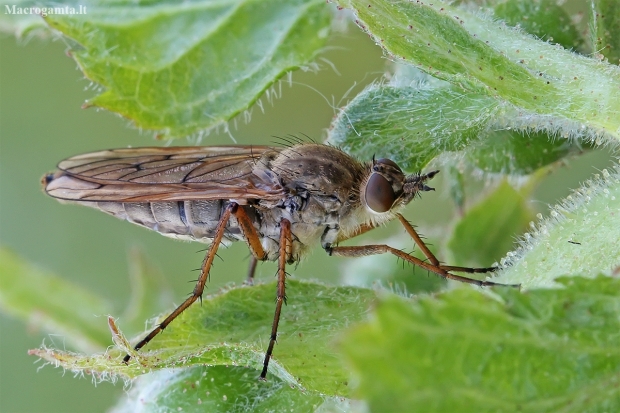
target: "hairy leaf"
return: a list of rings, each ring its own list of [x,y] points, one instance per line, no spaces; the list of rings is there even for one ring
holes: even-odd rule
[[[267,381],[257,381],[255,370],[243,367],[224,366],[206,367],[197,366],[186,369],[165,369],[149,375],[141,376],[124,399],[119,402],[112,413],[152,413],[177,411],[202,413],[206,411],[211,412],[224,412],[293,411],[297,412],[348,411],[348,400],[343,398],[325,397],[310,391],[303,392],[280,379],[272,377]]]
[[[363,159],[369,159],[374,155],[393,159],[402,167],[410,171],[421,171],[432,159],[447,152],[461,152],[468,163],[486,172],[516,174],[528,174],[541,167],[547,165],[582,149],[579,144],[560,137],[552,138],[546,133],[524,133],[516,131],[494,129],[498,119],[510,118],[511,108],[484,94],[464,93],[460,88],[437,82],[426,83],[426,79],[414,86],[403,86],[400,78],[399,84],[375,85],[366,89],[350,102],[333,122],[328,141]]]
[[[435,87],[435,93],[425,92],[421,98],[409,92],[411,103],[410,117],[405,116],[404,96],[390,97],[377,102],[384,108],[393,109],[398,118],[388,123],[401,124],[400,129],[394,133],[394,145],[404,146],[409,154],[413,146],[419,147],[421,161],[414,165],[424,164],[432,150],[447,150],[464,145],[476,130],[512,129],[527,133],[545,131],[552,137],[581,138],[597,142],[601,139],[616,142],[620,139],[620,122],[617,114],[620,110],[620,70],[615,66],[569,52],[558,46],[540,41],[517,30],[442,2],[397,2],[342,0],[339,4],[354,10],[358,23],[383,49],[389,59],[413,66],[434,77],[448,81],[460,96],[457,101],[449,101],[448,109],[472,108],[471,115],[442,117],[446,112],[441,105],[446,102],[444,89]],[[375,135],[386,141],[386,128],[368,128],[349,121],[349,108],[345,108],[333,127],[332,141],[350,147],[370,144]],[[424,104],[424,113],[437,113],[428,120],[412,127],[421,106],[419,102]],[[425,127],[431,131],[447,132],[446,138],[432,139],[419,135]],[[364,114],[353,114],[353,118],[374,117],[375,124],[381,124],[380,115],[367,110]],[[481,111],[480,104],[487,101],[488,112]],[[411,132],[406,136],[402,131],[405,127]],[[435,102],[433,108],[426,102]]]
[[[611,64],[620,65],[620,32],[620,4],[614,0],[598,0],[592,2],[591,19],[591,27],[594,29],[592,35],[597,37],[592,42],[593,48],[607,58]]]
[[[202,305],[193,305],[187,310],[141,351],[132,353],[133,357],[128,366],[122,362],[125,348],[112,350],[100,355],[84,355],[44,348],[30,351],[35,355],[74,371],[90,371],[113,377],[133,378],[146,373],[165,369],[208,365],[247,366],[249,375],[258,378],[269,339],[274,312],[275,283],[250,287],[237,287],[216,296],[205,297]],[[268,377],[274,377],[296,388],[331,396],[345,396],[349,393],[348,372],[342,365],[330,343],[343,329],[363,318],[369,306],[376,299],[373,290],[348,287],[329,287],[318,284],[289,280],[287,284],[287,306],[283,308],[274,356],[270,363]],[[126,348],[124,337],[115,332],[115,341]]]
[[[501,262],[504,268],[498,275],[497,281],[507,283],[519,283],[526,288],[554,285],[553,279],[563,275],[578,274],[586,276],[594,276],[601,273],[610,274],[620,269],[620,249],[618,245],[620,222],[620,166],[615,164],[614,168],[605,169],[558,205],[552,207],[548,219],[539,215],[539,223],[530,222],[531,231],[519,240],[520,247],[509,253]]]
[[[604,277],[593,280],[576,277],[559,280],[564,289],[539,289],[524,294],[515,289],[494,288],[495,298],[469,288],[459,288],[440,295],[408,301],[391,296],[380,301],[370,321],[353,328],[342,343],[343,351],[361,381],[355,395],[367,400],[372,412],[398,411],[417,412],[560,412],[588,412],[615,411],[620,409],[619,388],[614,385],[620,377],[620,353],[617,348],[620,328],[620,280]]]
[[[101,107],[118,113],[134,121],[137,127],[158,131],[165,138],[195,134],[221,124],[247,108],[271,85],[286,72],[307,63],[323,45],[327,37],[329,25],[329,10],[322,1],[316,0],[240,0],[212,1],[157,1],[144,3],[95,1],[90,4],[87,15],[49,15],[46,20],[50,25],[75,41],[71,53],[87,77],[105,87],[104,92],[88,101],[87,105]]]
[[[494,8],[495,16],[505,20],[508,24],[519,27],[543,40],[560,44],[567,49],[575,49],[583,46],[583,40],[567,12],[554,0],[529,1],[515,0],[509,0],[504,2],[499,2]]]
[[[522,233],[526,228],[533,215],[527,204],[525,197],[504,180],[488,197],[467,212],[465,216],[457,224],[448,245],[455,260],[454,264],[459,265],[488,267],[513,248],[516,236]]]

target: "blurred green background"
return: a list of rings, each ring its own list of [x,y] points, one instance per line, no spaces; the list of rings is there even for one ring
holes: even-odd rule
[[[160,268],[174,291],[175,303],[179,303],[193,287],[192,280],[203,256],[203,245],[178,242],[87,208],[60,204],[42,193],[39,184],[40,177],[62,159],[75,154],[114,147],[161,145],[148,134],[130,128],[126,120],[106,112],[80,109],[81,104],[95,93],[94,86],[84,79],[73,61],[65,55],[65,46],[60,39],[19,41],[5,36],[0,41],[0,242],[27,260],[107,298],[114,305],[116,317],[123,312],[130,295],[127,258],[129,249],[138,245],[155,266]],[[265,144],[273,141],[272,135],[305,134],[317,140],[321,140],[335,112],[332,106],[340,107],[346,103],[342,98],[349,89],[351,98],[370,82],[381,77],[387,67],[378,47],[356,28],[350,27],[348,33],[335,33],[318,62],[320,71],[294,71],[291,86],[284,80],[282,85],[283,97],[270,104],[263,99],[265,113],[254,106],[251,124],[245,124],[242,116],[230,123],[232,136],[241,144]],[[44,333],[19,321],[0,314],[0,412],[101,412],[112,406],[123,389],[123,384],[99,383],[95,386],[91,377],[74,377],[50,366],[41,369],[35,358],[27,355],[27,350],[40,346],[42,342],[61,348],[72,348],[62,337]],[[594,172],[608,164],[609,155],[602,150],[581,157],[547,177],[535,193],[534,209],[545,211],[546,205],[564,196]],[[424,233],[436,235],[446,231],[452,221],[454,209],[440,178],[435,184],[440,190],[414,202],[406,214]],[[243,244],[218,252],[224,261],[216,264],[208,290],[213,292],[226,283],[244,281],[249,253]],[[297,277],[316,278],[338,284],[347,260],[335,258],[326,259],[323,251],[318,250],[290,273]],[[232,144],[230,134],[221,133],[206,137],[200,144]],[[276,267],[269,263],[259,266],[257,273],[259,280],[271,281]],[[379,237],[402,232],[394,222],[388,227],[365,237]],[[106,323],[105,314],[93,314],[93,323]],[[196,143],[178,140],[175,145]],[[122,329],[123,318],[117,321]]]

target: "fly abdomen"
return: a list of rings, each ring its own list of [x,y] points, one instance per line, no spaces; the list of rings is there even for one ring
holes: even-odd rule
[[[188,239],[205,240],[213,237],[223,209],[223,202],[219,200],[212,200],[208,201],[174,201],[143,203],[123,203],[124,209],[128,221],[141,225],[166,235],[175,237],[179,236]]]
[[[177,202],[172,201],[168,202],[156,202],[150,203],[150,208],[158,227],[155,230],[163,234],[171,234],[186,235],[189,233],[189,229],[185,215],[185,201],[179,201]]]
[[[111,202],[83,203],[95,207],[113,216],[153,230],[170,237],[188,240],[194,240],[208,243],[213,236],[221,216],[229,202],[222,200],[213,200],[201,201],[173,201],[125,203],[117,202]],[[235,218],[231,218],[228,223],[225,238],[231,240],[244,240]],[[249,217],[258,224],[258,218],[252,208],[247,208]]]
[[[95,207],[102,211],[114,216],[118,218],[123,220],[127,220],[127,215],[125,211],[124,204],[119,202],[97,202],[96,204],[83,202],[81,204],[83,205]]]
[[[185,217],[187,222],[191,229],[192,236],[197,239],[206,238],[211,238],[215,235],[215,230],[219,221],[225,205],[226,203],[221,200],[215,200],[201,201],[185,201]]]
[[[143,203],[123,203],[124,208],[127,216],[127,220],[134,223],[154,229],[157,222],[155,218],[151,209],[151,204],[147,202]]]
[[[190,229],[180,212],[183,208],[179,208],[179,204],[184,204],[184,201],[176,202],[167,202],[122,203],[120,202],[97,202],[97,208],[116,217],[145,227],[169,236],[176,236],[187,237],[190,233]]]
[[[224,200],[214,200],[204,201],[185,201],[185,210],[187,223],[190,228],[190,234],[195,240],[202,241],[213,238],[215,234],[216,228],[224,212],[232,201]],[[238,222],[234,216],[229,218],[224,236],[224,240],[235,241],[244,241],[245,239]],[[260,216],[252,206],[246,205],[238,206],[244,209],[246,214],[253,224],[256,229],[260,229]]]

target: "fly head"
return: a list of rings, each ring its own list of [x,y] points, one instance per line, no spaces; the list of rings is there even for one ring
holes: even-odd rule
[[[382,158],[383,159],[373,160],[370,174],[363,184],[360,192],[362,196],[362,202],[367,208],[376,214],[382,214],[399,208],[406,205],[421,191],[430,191],[435,189],[426,185],[426,181],[431,179],[440,171],[433,171],[427,174],[419,174],[405,175],[397,164],[390,159]]]

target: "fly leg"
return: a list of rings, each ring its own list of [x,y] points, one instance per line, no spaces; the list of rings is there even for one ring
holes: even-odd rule
[[[254,279],[254,275],[258,260],[264,261],[268,258],[260,242],[260,238],[251,220],[243,208],[239,207],[233,213],[234,217],[236,218],[239,226],[246,240],[252,256],[250,259],[250,265],[248,271],[247,283],[252,286]]]
[[[234,214],[236,210],[240,209],[236,203],[230,203],[221,216],[215,231],[213,241],[209,247],[201,266],[201,271],[193,291],[191,295],[144,338],[135,345],[134,349],[139,350],[148,343],[158,334],[162,331],[177,317],[195,301],[202,296],[206,282],[208,278],[210,270],[218,248],[221,242],[225,232],[227,224],[230,218],[231,214]],[[131,355],[127,354],[123,360],[126,364],[130,360]]]
[[[412,237],[429,261],[427,262],[412,256],[402,251],[384,244],[374,245],[343,247],[333,247],[329,246],[326,250],[330,255],[349,257],[356,257],[387,253],[390,253],[404,260],[427,270],[445,278],[479,286],[503,286],[518,287],[521,285],[515,284],[503,284],[490,281],[473,279],[453,274],[449,271],[462,271],[471,273],[492,271],[494,269],[488,268],[484,268],[476,269],[463,267],[445,266],[440,264],[438,260],[426,246],[412,226],[399,213],[397,216],[407,231]]]
[[[433,265],[448,272],[452,271],[470,273],[485,273],[494,271],[498,268],[493,267],[483,268],[475,268],[441,265],[439,261],[426,245],[410,223],[400,214],[396,214],[399,220],[407,232],[413,239],[417,245],[430,262]]]
[[[286,302],[285,289],[285,280],[286,276],[285,267],[286,263],[290,260],[292,253],[292,236],[290,223],[287,219],[283,219],[280,223],[279,255],[278,262],[278,274],[276,306],[270,339],[264,361],[260,379],[265,379],[267,374],[269,361],[270,361],[277,338],[277,331],[279,323],[282,304]],[[264,250],[260,241],[260,238],[249,217],[242,208],[238,208],[233,213],[242,231],[252,255],[248,277],[248,282],[252,284],[257,261],[267,259],[267,255]]]
[[[254,284],[254,280],[255,272],[257,266],[258,260],[256,257],[252,256],[250,258],[250,264],[248,270],[246,282],[249,286]]]
[[[282,306],[286,301],[285,288],[285,279],[286,277],[285,266],[291,255],[292,243],[292,239],[290,223],[287,219],[282,219],[280,223],[279,255],[278,262],[278,277],[277,288],[276,307],[269,344],[265,357],[262,371],[259,377],[264,380],[268,370],[268,365],[272,355],[273,349],[277,339],[277,332]]]

